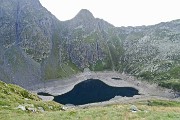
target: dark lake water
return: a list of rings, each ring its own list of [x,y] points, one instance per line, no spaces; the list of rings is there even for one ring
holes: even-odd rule
[[[51,94],[43,92],[39,92],[36,94],[40,95],[45,96],[53,96]]]
[[[123,80],[120,78],[113,78],[111,79],[118,80]]]
[[[135,95],[139,95],[138,90],[134,89],[136,88],[128,87],[115,87],[109,86],[103,82],[97,79],[92,80],[90,79],[85,81],[84,81],[74,86],[74,88],[70,91],[64,94],[56,96],[54,96],[54,101],[55,101],[62,104],[66,104],[81,105],[91,103],[106,101],[111,99],[115,97],[116,96],[120,96],[124,97],[124,96],[128,97],[132,97]]]

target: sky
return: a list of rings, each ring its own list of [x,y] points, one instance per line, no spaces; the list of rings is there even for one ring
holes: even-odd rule
[[[63,21],[71,19],[82,9],[87,9],[97,18],[103,19],[117,27],[124,26],[132,26],[151,25],[156,24],[161,22],[165,22],[177,19],[180,19],[180,0],[40,0],[41,4],[46,8],[60,20]]]

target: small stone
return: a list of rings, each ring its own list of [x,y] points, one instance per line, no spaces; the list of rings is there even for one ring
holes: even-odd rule
[[[130,112],[136,113],[138,111],[132,111]]]
[[[146,110],[143,112],[148,113],[148,111]]]
[[[65,104],[65,107],[70,108],[72,108],[76,106],[72,104],[71,104]]]
[[[20,105],[16,108],[19,109],[20,109],[24,111],[26,110],[25,106],[21,105]]]
[[[43,112],[45,111],[42,107],[38,107],[38,111]]]
[[[30,99],[27,98],[23,98],[27,101]]]
[[[38,110],[35,108],[27,108],[27,110],[32,112],[36,112]]]
[[[53,107],[54,106],[48,106],[50,110],[51,109],[52,111]]]
[[[34,108],[34,105],[32,104],[25,104],[26,107],[30,107]]]
[[[8,84],[4,83],[5,86],[8,86],[6,85]]]
[[[8,106],[1,106],[4,108],[8,108]]]
[[[63,105],[62,110],[64,110],[64,111],[68,109],[65,105],[64,107]]]

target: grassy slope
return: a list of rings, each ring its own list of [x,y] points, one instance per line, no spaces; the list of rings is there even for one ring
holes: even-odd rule
[[[150,120],[179,120],[180,118],[180,102],[165,101],[159,100],[155,100],[139,102],[134,103],[140,111],[136,113],[131,113],[130,108],[131,104],[123,104],[111,105],[103,107],[99,107],[83,108],[85,109],[79,108],[72,108],[65,111],[62,111],[60,105],[54,102],[44,102],[39,99],[36,95],[32,94],[25,90],[15,85],[3,83],[4,82],[0,82],[0,119],[2,120],[6,120],[8,116],[8,120],[58,120],[62,119],[66,120],[70,119],[75,120],[73,119],[92,120],[117,120],[121,119],[126,120],[124,119],[131,120],[139,120],[143,119]],[[15,109],[18,105],[22,105],[24,104],[32,104],[36,107],[43,107],[45,111],[46,112],[34,112],[36,113]],[[53,109],[50,109],[49,106],[53,106]],[[27,98],[30,100],[25,100],[25,98]]]
[[[34,113],[20,112],[16,112],[5,110],[6,111],[1,111],[0,114],[2,120],[5,120],[8,115],[9,119],[10,120],[22,120],[20,119],[27,120],[70,120],[68,119],[76,120],[74,119],[83,120],[132,120],[179,120],[180,118],[180,103],[177,103],[171,102],[167,104],[166,105],[167,101],[156,101],[152,102],[151,101],[151,106],[147,105],[147,102],[143,102],[135,103],[135,104],[139,110],[138,112],[134,113],[130,111],[130,108],[131,104],[113,105],[102,107],[94,107],[82,109],[70,109],[66,111],[53,111],[41,113]]]
[[[0,81],[0,116],[2,116],[7,115],[2,113],[5,112],[16,114],[20,114],[23,112],[20,110],[14,108],[17,108],[19,105],[32,104],[36,107],[34,108],[41,107],[46,111],[60,110],[61,108],[60,104],[58,104],[54,102],[45,102],[41,100],[38,96],[30,93],[26,90],[22,88],[15,85],[10,84],[6,84],[6,83]],[[51,105],[51,110],[50,108]],[[29,100],[26,100],[27,99]]]
[[[62,78],[68,77],[74,74],[76,74],[81,71],[80,70],[73,62],[72,64],[72,61],[64,59],[66,58],[64,54],[65,54],[65,52],[59,48],[60,41],[58,40],[60,39],[57,33],[55,34],[53,34],[53,45],[50,56],[49,57],[45,62],[44,64],[43,62],[43,68],[44,76],[43,76],[45,80],[53,79]],[[61,56],[60,54],[61,51]]]
[[[140,111],[136,113],[131,113],[130,108],[131,104],[123,104],[111,105],[103,107],[94,107],[82,109],[81,108],[69,109],[65,111],[61,111],[61,105],[58,104],[54,102],[45,102],[43,101],[35,95],[30,93],[24,89],[15,85],[5,83],[0,81],[0,120],[6,120],[8,116],[8,120],[58,120],[63,119],[67,120],[70,119],[75,120],[73,119],[92,120],[96,119],[99,120],[115,120],[124,119],[122,120],[128,119],[139,120],[143,119],[150,120],[159,120],[163,119],[170,120],[179,120],[180,118],[180,102],[166,101],[158,100],[154,100],[139,102],[134,103]],[[36,107],[43,107],[45,111],[46,112],[38,112],[32,113],[34,112],[23,111],[19,109],[14,109],[19,105],[23,105],[25,104],[32,104]],[[53,109],[50,109],[49,106],[53,106]],[[25,100],[25,98],[27,98],[30,100]]]

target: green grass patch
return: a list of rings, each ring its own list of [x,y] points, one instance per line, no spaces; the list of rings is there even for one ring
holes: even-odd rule
[[[177,67],[173,67],[169,70],[165,72],[155,72],[157,71],[153,72],[147,71],[143,72],[136,76],[143,79],[144,80],[145,80],[157,83],[160,86],[167,88],[172,89],[176,91],[180,91],[180,66],[175,66]]]
[[[3,82],[0,82],[0,119],[3,120],[7,120],[7,116],[8,116],[8,120],[76,120],[74,119],[83,120],[139,120],[143,119],[148,120],[179,120],[180,118],[180,102],[173,101],[159,100],[153,100],[136,102],[129,104],[118,104],[103,106],[96,107],[78,108],[71,108],[64,111],[61,110],[61,105],[54,102],[53,101],[49,102],[44,102],[37,96],[33,94],[18,86],[10,84],[7,84]],[[15,109],[18,105],[22,105],[24,104],[33,104],[35,108],[41,107],[46,111],[44,112],[31,112],[23,111],[19,109]],[[133,103],[138,109],[137,113],[133,113],[130,109]],[[23,99],[27,98],[30,100],[25,100]]]
[[[180,107],[180,102],[176,101],[172,101],[162,100],[150,100],[149,102],[148,100],[148,105],[151,106],[157,106],[170,107]]]
[[[50,102],[45,102],[40,99],[37,95],[33,94],[26,90],[18,86],[11,84],[7,84],[3,82],[0,81],[0,112],[2,112],[2,110],[11,110],[15,112],[20,110],[14,109],[18,107],[18,105],[33,104],[37,109],[37,107],[41,107],[45,109],[44,110],[48,111],[52,111],[61,110],[61,105],[52,101]]]
[[[171,79],[169,80],[163,81],[158,84],[163,87],[164,87],[175,90],[175,91],[179,91],[180,93],[180,79]]]
[[[179,120],[180,116],[180,107],[178,106],[170,107],[162,105],[157,104],[152,106],[147,106],[146,101],[142,103],[134,103],[134,104],[138,109],[137,113],[133,113],[130,109],[130,108],[132,104],[124,104],[110,105],[102,107],[102,106],[97,107],[83,108],[85,109],[77,108],[69,109],[65,111],[53,111],[41,113],[33,113],[35,114],[30,113],[18,112],[14,112],[6,110],[0,112],[1,118],[2,120],[6,120],[7,119],[5,116],[9,115],[8,116],[9,119],[14,120],[18,119],[29,120],[34,120],[32,119],[41,120],[77,120],[75,119],[82,120]],[[165,100],[163,103],[166,102]]]

